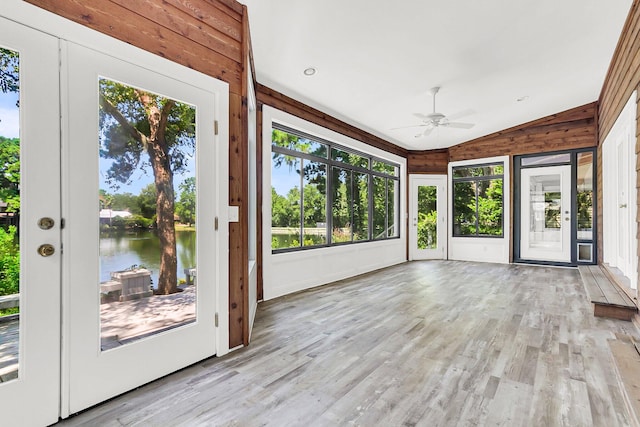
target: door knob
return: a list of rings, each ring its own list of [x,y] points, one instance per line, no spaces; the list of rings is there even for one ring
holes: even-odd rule
[[[40,256],[44,257],[48,257],[54,254],[55,253],[55,249],[53,245],[49,244],[43,244],[38,247],[37,251]]]
[[[51,218],[47,217],[43,217],[38,220],[38,226],[43,230],[48,230],[54,227],[55,221]]]

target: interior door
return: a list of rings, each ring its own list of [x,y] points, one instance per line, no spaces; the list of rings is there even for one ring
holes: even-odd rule
[[[435,259],[447,259],[446,244],[446,231],[447,227],[446,220],[447,215],[446,190],[446,176],[410,176],[411,211],[410,222],[410,260]]]
[[[629,162],[628,158],[629,148],[628,133],[622,133],[616,141],[616,168],[617,172],[616,177],[616,202],[615,209],[617,210],[616,215],[616,242],[617,246],[616,255],[616,265],[626,277],[631,277],[630,256],[630,247],[631,243],[634,239],[628,239],[630,227],[629,188]]]
[[[59,405],[60,319],[60,193],[58,40],[52,37],[0,17],[0,61],[6,74],[1,77],[0,104],[1,185],[0,234],[2,238],[2,269],[0,283],[4,295],[0,297],[0,307],[5,315],[0,318],[0,425],[47,425],[57,421]]]
[[[63,75],[68,88],[68,131],[63,182],[66,193],[63,205],[66,222],[64,234],[66,264],[64,268],[65,296],[68,330],[64,344],[69,356],[63,363],[63,378],[69,378],[63,390],[63,414],[75,412],[215,354],[215,318],[218,257],[216,250],[217,238],[216,141],[213,130],[217,94],[215,89],[209,90],[69,42],[63,52],[68,59]]]
[[[521,169],[521,230],[520,255],[521,259],[558,262],[571,262],[571,165],[564,165]]]

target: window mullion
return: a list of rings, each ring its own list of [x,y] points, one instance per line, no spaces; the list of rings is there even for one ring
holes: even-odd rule
[[[304,233],[303,235],[304,229],[304,178],[303,174],[304,168],[304,160],[302,157],[300,160],[300,174],[299,172],[300,178],[300,228],[299,226],[300,232],[300,247],[304,247]]]

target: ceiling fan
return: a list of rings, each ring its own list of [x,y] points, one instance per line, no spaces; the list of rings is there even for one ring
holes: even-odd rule
[[[470,129],[475,125],[471,123],[455,122],[450,120],[459,118],[471,113],[471,111],[467,111],[448,117],[443,114],[436,111],[436,95],[439,91],[441,87],[435,87],[429,90],[433,97],[433,112],[428,114],[418,113],[412,114],[420,119],[424,122],[418,125],[406,126],[398,128],[394,128],[391,130],[398,129],[416,127],[425,127],[426,129],[415,136],[416,138],[429,135],[436,127],[444,127],[464,129]]]

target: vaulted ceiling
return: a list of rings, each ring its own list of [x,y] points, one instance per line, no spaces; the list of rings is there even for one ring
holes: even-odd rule
[[[378,0],[240,0],[248,6],[257,81],[353,125],[408,149],[423,150],[447,147],[593,101],[597,99],[632,0],[455,0],[451,1],[419,0],[382,1]],[[424,124],[414,113],[432,113],[432,99],[429,89],[441,86],[436,101],[437,112],[459,118],[452,121],[475,124],[470,130],[439,126],[426,136],[417,137],[426,127],[405,127]],[[306,68],[315,68],[316,74],[309,76],[303,74]]]

